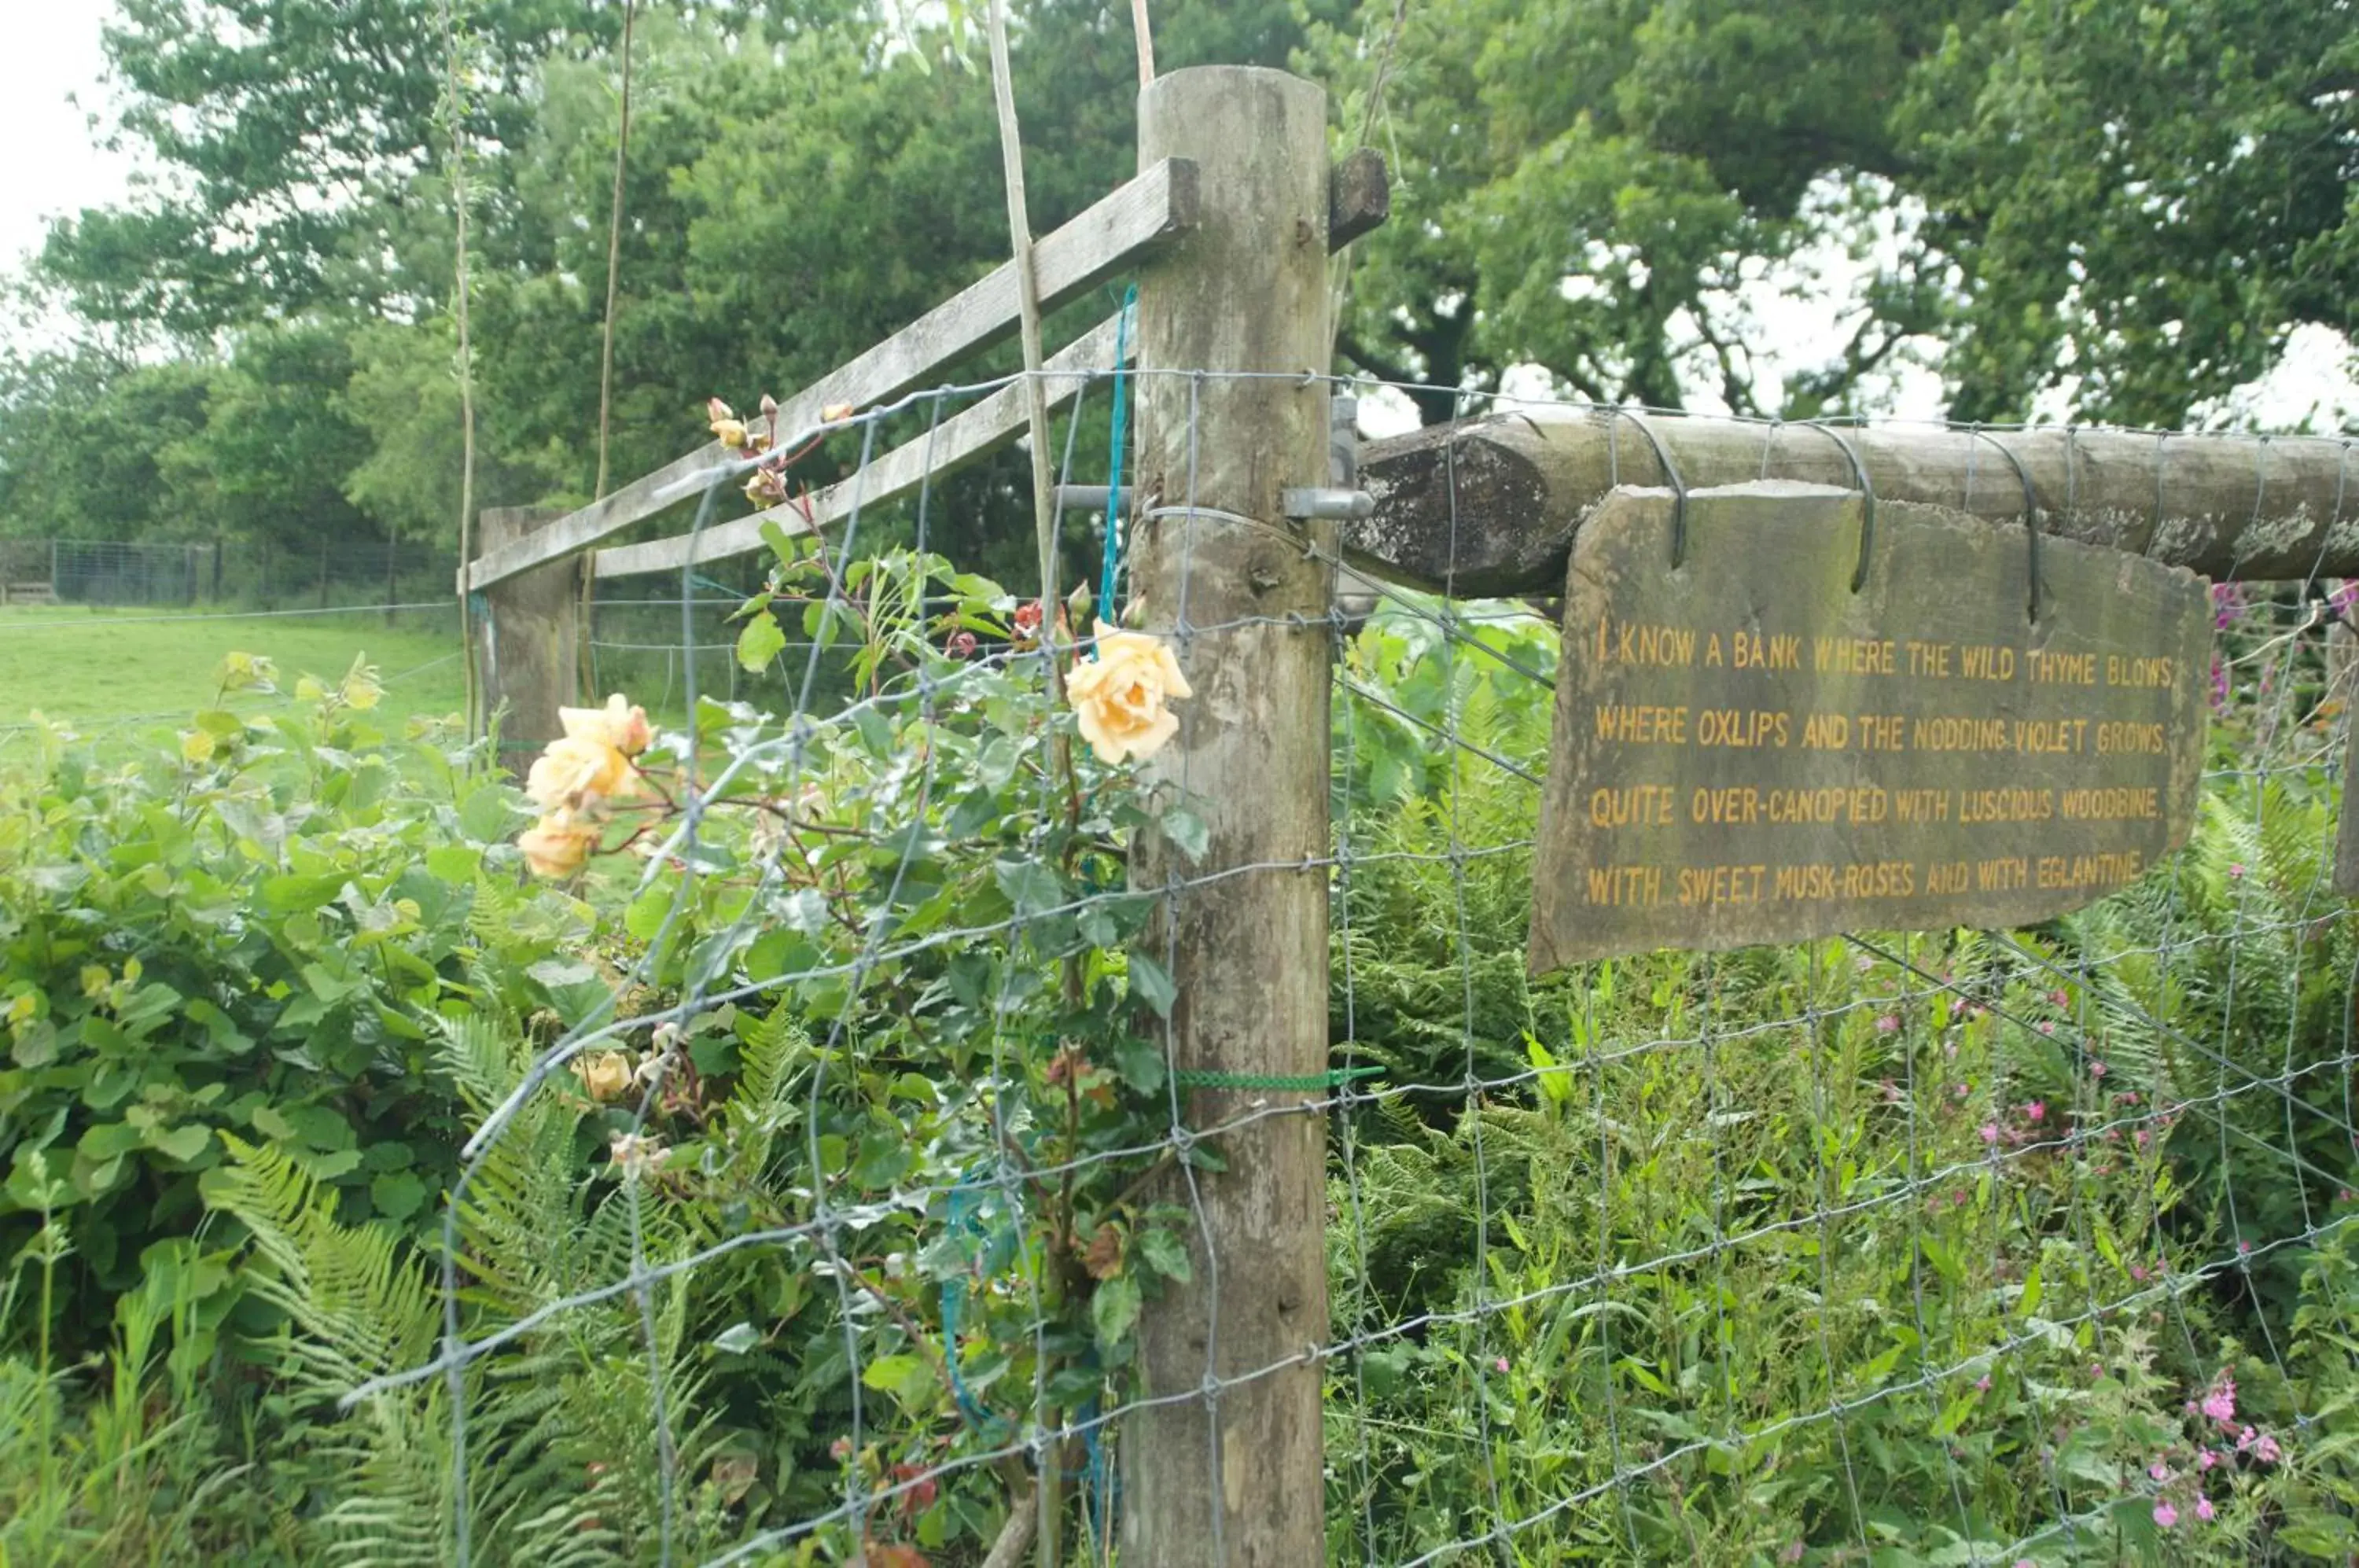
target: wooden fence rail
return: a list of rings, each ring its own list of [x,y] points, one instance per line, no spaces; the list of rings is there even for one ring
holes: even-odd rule
[[[842,404],[863,408],[899,397],[943,368],[998,343],[1016,329],[1018,307],[1013,263],[1000,267],[897,333],[784,400],[777,414],[780,430],[801,433],[821,424],[821,410]],[[1054,309],[1081,296],[1193,225],[1197,203],[1195,168],[1183,159],[1160,160],[1037,245],[1035,257],[1043,309]],[[538,564],[580,551],[660,511],[691,491],[698,478],[739,458],[715,441],[506,548],[486,550],[461,573],[461,593],[479,589]]]

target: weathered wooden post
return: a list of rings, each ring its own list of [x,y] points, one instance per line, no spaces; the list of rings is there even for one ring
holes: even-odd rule
[[[1139,277],[1138,491],[1150,507],[1135,540],[1134,571],[1148,628],[1170,639],[1195,691],[1153,773],[1188,791],[1209,829],[1205,855],[1193,862],[1169,844],[1145,843],[1135,858],[1135,885],[1169,893],[1144,950],[1173,964],[1172,1059],[1180,1072],[1318,1079],[1328,1062],[1329,564],[1310,555],[1311,528],[1284,517],[1281,490],[1327,482],[1329,180],[1324,93],[1313,84],[1268,69],[1219,67],[1184,70],[1154,81],[1139,96],[1139,165],[1189,158],[1201,169],[1200,225]],[[1328,1340],[1322,1119],[1310,1111],[1255,1118],[1215,1141],[1224,1170],[1175,1174],[1163,1196],[1200,1207],[1191,1279],[1147,1307],[1138,1332],[1147,1407],[1133,1415],[1123,1438],[1122,1561],[1167,1568],[1297,1568],[1323,1562],[1321,1364],[1308,1353]],[[1180,1094],[1184,1127],[1192,1134],[1245,1116],[1256,1105],[1311,1102],[1311,1092],[1196,1087]]]
[[[475,637],[485,715],[506,710],[501,723],[501,761],[518,772],[535,751],[560,734],[558,708],[577,702],[579,684],[576,631],[582,557],[566,556],[506,578],[481,591],[485,605],[476,618]],[[539,508],[484,508],[479,515],[478,549],[483,554],[516,543],[561,517],[557,511]]]

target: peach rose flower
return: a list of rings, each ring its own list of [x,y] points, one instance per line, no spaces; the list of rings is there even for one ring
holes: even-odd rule
[[[619,1098],[629,1089],[634,1075],[627,1056],[618,1051],[608,1051],[593,1057],[576,1059],[571,1065],[593,1100],[603,1103]]]
[[[1110,765],[1153,756],[1177,733],[1178,720],[1166,709],[1169,701],[1191,697],[1193,692],[1169,648],[1152,635],[1119,630],[1102,620],[1096,623],[1096,659],[1078,662],[1067,679],[1067,695],[1075,711],[1081,733],[1101,760]]]
[[[560,708],[560,719],[567,738],[594,741],[609,746],[627,757],[636,757],[651,743],[652,730],[643,707],[628,704],[622,693],[612,694],[603,708]]]
[[[637,774],[621,752],[603,742],[567,735],[550,744],[530,768],[524,790],[529,800],[544,811],[583,809],[592,799],[614,799],[633,793]]]
[[[534,875],[552,878],[567,876],[580,869],[597,843],[601,831],[596,823],[571,811],[560,809],[546,815],[531,829],[520,835],[516,842]]]

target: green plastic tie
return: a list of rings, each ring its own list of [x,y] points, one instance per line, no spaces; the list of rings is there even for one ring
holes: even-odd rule
[[[1179,1071],[1172,1076],[1180,1087],[1223,1090],[1258,1090],[1314,1092],[1345,1086],[1357,1080],[1381,1075],[1385,1069],[1379,1065],[1330,1070],[1325,1073],[1299,1075],[1269,1074],[1200,1070]]]

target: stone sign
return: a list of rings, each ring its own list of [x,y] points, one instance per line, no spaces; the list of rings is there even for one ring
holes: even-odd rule
[[[1682,563],[1673,569],[1675,501],[1664,491],[1615,491],[1580,528],[1568,572],[1551,758],[1543,791],[1528,963],[1535,974],[1580,961],[1659,948],[1712,949],[1802,940],[1850,931],[2017,926],[2077,909],[2136,878],[2187,838],[2198,794],[2212,629],[2207,585],[2187,571],[2051,537],[2039,540],[2040,606],[2034,619],[2027,534],[1943,508],[1887,503],[1875,506],[1862,583],[1863,496],[1775,481],[1690,493]]]

